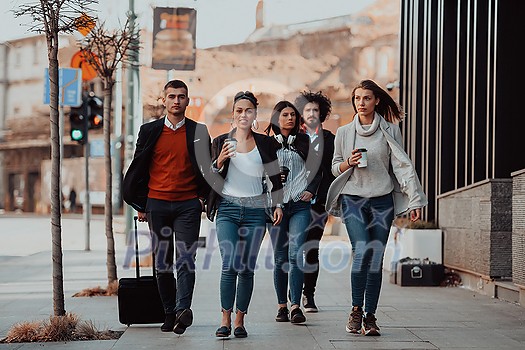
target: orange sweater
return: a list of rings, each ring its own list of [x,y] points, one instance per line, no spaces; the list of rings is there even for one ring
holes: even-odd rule
[[[165,126],[155,146],[152,159],[149,170],[150,177],[149,184],[149,192],[148,197],[151,198],[169,201],[182,201],[197,198],[197,191],[196,176],[193,169],[188,152],[186,141],[186,127],[183,126],[175,131]]]

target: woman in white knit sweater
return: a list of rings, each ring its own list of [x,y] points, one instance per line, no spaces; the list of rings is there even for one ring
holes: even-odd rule
[[[402,115],[400,108],[388,93],[371,80],[364,80],[353,90],[352,101],[356,114],[352,122],[339,128],[336,133],[332,171],[336,178],[329,190],[327,204],[330,213],[343,218],[352,245],[353,259],[351,273],[352,309],[346,328],[349,333],[369,335],[381,335],[375,316],[382,283],[382,262],[391,224],[395,215],[409,212],[412,221],[420,220],[421,208],[428,204],[411,161],[403,149],[400,130],[396,123],[401,121]]]

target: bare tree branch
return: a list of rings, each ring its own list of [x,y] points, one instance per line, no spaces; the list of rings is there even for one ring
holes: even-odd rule
[[[104,80],[111,82],[107,79],[113,79],[116,68],[121,61],[125,65],[130,62],[129,57],[129,53],[140,49],[139,40],[139,32],[136,26],[130,27],[129,18],[123,27],[110,31],[106,28],[104,22],[97,24],[80,44],[86,59],[96,70],[99,76]]]
[[[18,9],[13,11],[15,17],[30,17],[31,21],[28,25],[28,31],[38,33],[49,33],[55,28],[60,33],[71,33],[75,31],[78,25],[84,25],[88,24],[89,19],[81,20],[78,19],[82,13],[93,13],[93,5],[98,3],[98,0],[49,0],[47,1],[38,1],[20,5]]]
[[[107,30],[104,23],[97,24],[80,44],[83,55],[86,60],[95,70],[104,83],[104,108],[103,125],[105,166],[106,180],[105,203],[105,220],[107,244],[107,259],[108,285],[117,280],[117,272],[115,256],[115,247],[112,223],[112,195],[111,140],[111,110],[113,87],[115,83],[115,71],[120,61],[125,65],[128,61],[128,53],[139,49],[139,33],[136,27],[130,26],[129,19],[123,27],[112,31]]]

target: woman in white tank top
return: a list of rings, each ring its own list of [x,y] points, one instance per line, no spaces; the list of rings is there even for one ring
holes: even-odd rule
[[[265,231],[267,218],[266,209],[268,196],[264,191],[263,180],[267,174],[272,182],[273,209],[271,218],[275,225],[279,224],[282,218],[282,187],[279,181],[279,171],[275,149],[271,147],[268,136],[252,131],[258,127],[257,119],[257,98],[249,91],[240,92],[234,97],[232,123],[235,127],[231,132],[221,135],[214,139],[212,146],[212,173],[213,179],[212,192],[208,201],[208,219],[216,221],[216,229],[222,260],[220,287],[220,294],[222,315],[221,324],[216,333],[216,337],[229,337],[232,329],[231,316],[235,302],[234,336],[242,338],[248,335],[244,323],[253,290],[256,261]]]

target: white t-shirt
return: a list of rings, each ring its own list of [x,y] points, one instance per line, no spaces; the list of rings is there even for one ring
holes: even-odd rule
[[[251,197],[263,194],[262,180],[264,173],[264,168],[260,154],[256,146],[254,149],[247,153],[236,152],[236,156],[231,158],[222,193],[229,196],[238,197]]]

